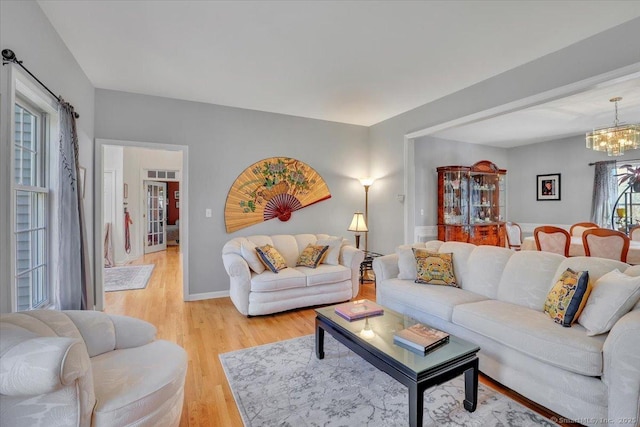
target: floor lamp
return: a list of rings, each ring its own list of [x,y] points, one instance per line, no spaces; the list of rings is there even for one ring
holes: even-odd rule
[[[374,180],[371,178],[361,178],[360,181],[363,186],[364,186],[365,192],[365,208],[364,219],[366,224],[368,224],[369,223],[368,218],[368,194],[369,188],[372,184]],[[365,252],[368,251],[368,232],[369,231],[365,232]]]

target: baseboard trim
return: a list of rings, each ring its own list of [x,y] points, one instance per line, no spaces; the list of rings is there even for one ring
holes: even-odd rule
[[[209,299],[229,297],[230,295],[229,291],[219,291],[217,292],[210,292],[194,294],[189,294],[186,300],[187,301],[195,301]]]

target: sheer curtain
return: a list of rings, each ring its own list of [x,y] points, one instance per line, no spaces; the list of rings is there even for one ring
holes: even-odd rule
[[[616,176],[616,161],[604,161],[595,163],[593,194],[591,214],[591,221],[602,227],[611,228],[611,217],[615,202],[618,196],[617,190],[618,186]]]
[[[59,108],[59,171],[57,196],[59,209],[58,255],[57,293],[57,308],[64,310],[81,309],[93,309],[93,296],[90,276],[86,229],[82,201],[82,191],[79,180],[78,149],[78,140],[73,107],[69,104],[61,101]]]

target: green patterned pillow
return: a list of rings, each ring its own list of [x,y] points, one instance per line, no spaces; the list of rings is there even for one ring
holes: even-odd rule
[[[260,247],[256,247],[256,251],[260,259],[265,266],[272,272],[277,273],[282,269],[287,268],[286,263],[284,259],[280,253],[273,247],[268,244]]]
[[[453,260],[453,253],[441,253],[431,252],[424,249],[418,249],[414,248],[413,250],[417,266],[417,277],[415,281],[417,283],[452,286],[458,287],[454,273]]]
[[[300,255],[296,263],[296,266],[302,266],[306,267],[315,268],[322,262],[327,253],[329,246],[327,245],[315,245],[309,244],[303,251]]]
[[[555,322],[560,324],[565,327],[570,327],[578,318],[587,301],[591,288],[589,285],[589,275],[587,271],[582,271],[576,272],[568,268],[560,277],[558,281],[549,292],[544,307],[544,312],[548,314]]]

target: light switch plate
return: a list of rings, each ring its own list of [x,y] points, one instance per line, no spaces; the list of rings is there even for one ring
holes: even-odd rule
[[[208,218],[212,217],[212,210],[208,208],[205,211],[205,216]]]

